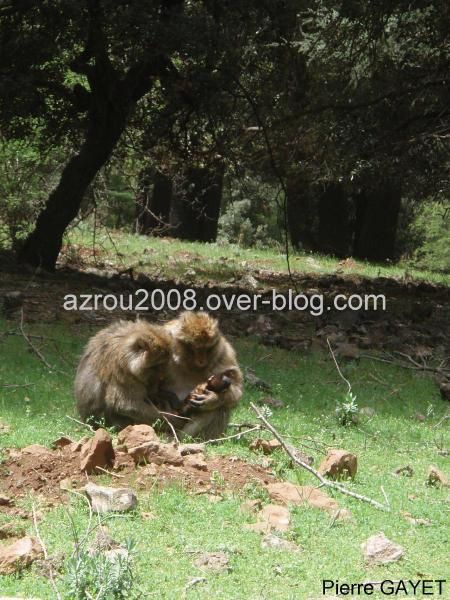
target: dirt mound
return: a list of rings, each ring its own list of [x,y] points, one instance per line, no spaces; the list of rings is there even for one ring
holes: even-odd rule
[[[196,492],[207,492],[219,489],[239,490],[249,483],[266,484],[275,481],[274,476],[263,468],[233,457],[214,457],[199,461],[187,456],[181,465],[161,464],[149,464],[137,467],[131,460],[121,460],[116,463],[116,467],[110,471],[113,485],[129,485],[139,491],[152,489],[157,485],[163,486],[172,482],[180,482],[186,487]],[[67,488],[75,490],[85,485],[88,481],[103,482],[107,476],[103,471],[88,476],[80,470],[80,453],[69,446],[52,451],[39,448],[34,452],[11,450],[8,458],[2,465],[0,473],[0,491],[12,500],[11,505],[0,506],[0,511],[13,513],[17,512],[16,504],[18,499],[25,497],[32,491],[46,498],[50,505],[59,502],[64,502],[68,496]],[[118,455],[123,459],[128,455]]]

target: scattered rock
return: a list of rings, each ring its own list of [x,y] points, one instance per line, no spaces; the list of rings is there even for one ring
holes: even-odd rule
[[[205,568],[214,571],[227,571],[231,570],[229,563],[229,559],[226,553],[222,552],[206,552],[201,554],[194,562],[194,565],[199,568]]]
[[[60,489],[64,491],[71,490],[74,488],[74,481],[69,477],[62,479],[59,484]]]
[[[129,449],[129,453],[133,458],[136,464],[143,463],[141,462],[159,464],[183,465],[183,458],[178,448],[173,444],[167,444],[154,441],[156,442],[147,442],[139,446]]]
[[[419,412],[416,412],[414,416],[414,419],[419,422],[425,422],[426,420],[426,416]]]
[[[446,487],[450,487],[450,483],[446,476],[436,467],[431,465],[428,470],[427,483],[428,485],[437,487],[441,486]]]
[[[52,442],[51,444],[51,448],[54,449],[59,449],[70,445],[75,443],[74,441],[69,438],[65,436],[62,436]]]
[[[33,444],[23,448],[21,452],[24,454],[28,454],[34,456],[47,456],[52,454],[52,451],[46,447],[39,444]]]
[[[272,386],[263,380],[256,376],[255,372],[251,368],[247,368],[245,372],[245,381],[252,386],[269,392],[272,390]]]
[[[147,442],[159,441],[159,438],[155,431],[151,426],[143,424],[137,425],[129,425],[118,433],[118,443],[128,449],[139,446]]]
[[[10,427],[9,425],[4,423],[5,422],[0,421],[0,435],[9,433],[10,429]]]
[[[24,526],[18,524],[13,522],[8,522],[0,526],[0,539],[14,538],[21,537],[25,536],[25,530]]]
[[[347,342],[337,343],[335,353],[340,357],[350,359],[359,359],[360,355],[360,351],[358,347],[354,344],[346,343]]]
[[[90,475],[97,467],[106,468],[112,467],[114,460],[114,453],[111,436],[105,430],[100,428],[95,433],[93,437],[82,446],[80,457],[80,470]]]
[[[370,537],[361,545],[366,562],[373,564],[385,564],[398,561],[404,554],[404,548],[401,546],[389,540],[383,533],[379,533]]]
[[[137,496],[131,488],[114,488],[103,486],[99,486],[93,483],[89,483],[83,488],[91,504],[93,511],[101,513],[110,512],[127,511],[136,507],[137,503]]]
[[[362,416],[370,418],[374,416],[375,416],[376,412],[372,407],[364,406],[366,407],[363,407],[358,411],[360,416]]]
[[[396,468],[393,473],[398,476],[412,477],[414,473],[414,472],[413,468],[409,465],[404,465],[406,466],[401,466]]]
[[[260,404],[266,405],[268,406],[276,409],[285,407],[284,406],[284,402],[281,400],[268,396],[258,400],[259,405]]]
[[[181,444],[178,448],[179,451],[182,456],[186,456],[187,455],[203,453],[205,449],[205,444],[201,443],[189,443],[187,444]]]
[[[292,552],[299,552],[300,548],[294,543],[279,537],[271,533],[267,533],[263,538],[260,546],[264,549],[270,549],[287,551]]]
[[[350,516],[350,512],[345,510],[341,510],[336,500],[330,497],[322,491],[311,486],[300,486],[287,482],[277,482],[266,485],[271,500],[284,504],[289,504],[300,505],[306,503],[312,507],[327,511],[339,520],[347,520]]]
[[[409,512],[405,511],[400,511],[404,519],[413,525],[426,526],[431,526],[432,522],[428,519],[424,518],[414,518]]]
[[[261,450],[265,455],[270,454],[276,450],[282,447],[281,443],[276,439],[267,440],[261,438],[257,438],[253,440],[249,446],[250,450],[257,451]]]
[[[126,469],[126,470],[130,468],[135,466],[135,462],[133,458],[127,453],[123,452],[119,452],[116,450],[115,454],[115,458],[113,467],[114,471],[120,471]]]
[[[14,501],[9,497],[1,493],[0,494],[0,506],[12,506],[14,505]]]
[[[351,453],[341,449],[330,449],[318,469],[321,474],[332,479],[339,479],[341,476],[354,478],[357,471],[357,457]]]
[[[187,455],[183,457],[183,465],[191,467],[203,471],[208,471],[208,465],[203,454],[194,454],[192,455]]]
[[[289,510],[284,506],[273,504],[268,504],[257,514],[258,521],[254,524],[247,525],[246,528],[253,531],[264,532],[268,533],[273,530],[280,531],[280,532],[289,530],[290,518]]]
[[[0,548],[0,574],[5,575],[12,574],[27,567],[35,560],[43,555],[43,551],[40,544],[34,537],[26,536],[9,545]]]
[[[258,499],[250,499],[252,500],[247,500],[240,505],[240,509],[242,512],[252,514],[250,513],[255,513],[261,510],[262,506],[262,501]]]

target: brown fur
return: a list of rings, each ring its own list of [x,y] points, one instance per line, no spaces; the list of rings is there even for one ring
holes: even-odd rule
[[[178,318],[166,323],[165,328],[173,337],[173,355],[163,387],[172,392],[183,402],[199,384],[206,382],[214,374],[221,374],[225,372],[231,383],[226,389],[217,393],[208,389],[195,398],[195,414],[190,415],[190,421],[182,427],[181,434],[207,439],[212,439],[220,436],[225,430],[228,424],[231,411],[237,404],[242,394],[242,374],[237,362],[233,347],[220,332],[217,320],[203,312],[184,312]]]
[[[227,375],[228,371],[220,374],[216,374],[209,377],[207,381],[198,385],[188,396],[185,400],[180,412],[181,415],[187,416],[195,412],[197,398],[207,396],[207,392],[210,391],[220,394],[229,388],[233,380]]]
[[[171,336],[161,327],[155,326],[143,321],[131,322],[119,321],[104,329],[91,338],[86,347],[79,363],[75,380],[75,394],[78,410],[83,420],[88,420],[91,416],[96,420],[104,418],[106,424],[122,426],[133,423],[153,424],[161,415],[151,400],[156,401],[160,382],[165,374],[170,359],[172,347]]]

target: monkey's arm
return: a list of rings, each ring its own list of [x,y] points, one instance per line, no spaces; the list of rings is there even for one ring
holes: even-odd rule
[[[225,390],[219,394],[223,406],[230,409],[236,406],[242,395],[243,376],[241,371],[237,365],[220,365],[219,372],[226,372],[227,376],[231,379],[231,385]]]
[[[154,424],[157,420],[162,418],[161,414],[154,404],[150,401],[146,401],[137,396],[132,397],[118,389],[108,392],[107,405],[111,411],[121,417],[124,417],[138,424],[146,424],[150,425]]]

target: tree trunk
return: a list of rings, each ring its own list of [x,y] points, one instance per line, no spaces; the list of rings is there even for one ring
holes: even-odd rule
[[[221,204],[224,172],[222,166],[213,167],[192,167],[188,169],[184,180],[180,185],[176,185],[171,208],[170,221],[174,229],[172,235],[178,238],[193,241],[212,242],[217,238],[218,222]]]
[[[36,267],[40,266],[49,271],[54,271],[58,256],[61,249],[63,236],[67,227],[77,214],[84,194],[99,170],[107,161],[126,125],[126,112],[110,108],[108,113],[101,116],[96,123],[94,119],[89,127],[85,140],[76,156],[72,157],[62,172],[61,178],[56,188],[50,195],[46,205],[38,217],[34,231],[27,238],[19,254],[19,260]]]
[[[289,176],[287,182],[287,195],[286,199],[287,205],[288,227],[292,245],[298,248],[300,247],[307,250],[314,250],[316,245],[314,232],[316,225],[314,200],[311,188],[311,184],[304,174],[297,173]]]
[[[401,205],[401,190],[400,185],[390,180],[384,180],[370,184],[356,197],[356,221],[354,247],[354,257],[377,261],[395,258],[395,246],[399,213]]]
[[[170,227],[169,222],[173,191],[172,179],[158,169],[152,175],[147,171],[141,178],[141,193],[138,199],[138,212],[136,222],[136,231],[141,234],[164,235],[169,233]],[[153,188],[151,191],[151,180],[153,180]]]
[[[329,254],[333,254],[339,257],[347,257],[351,252],[352,237],[351,206],[350,201],[342,184],[333,182],[328,184],[324,192],[320,195],[318,211],[319,217],[318,244],[317,249],[321,252]]]

